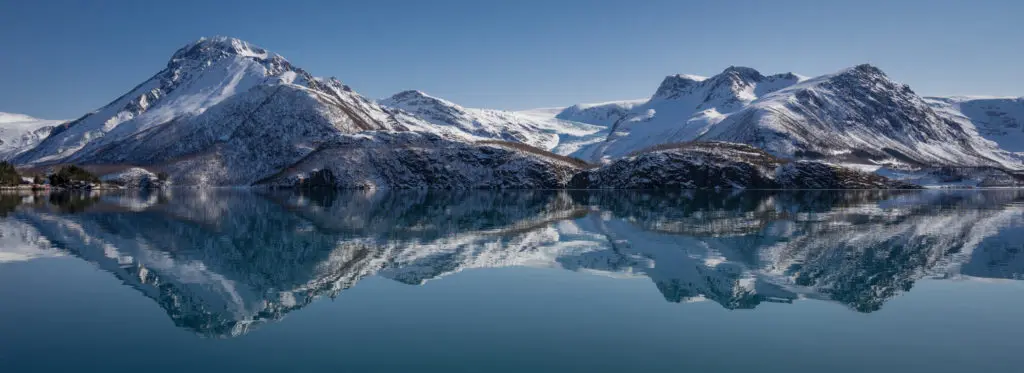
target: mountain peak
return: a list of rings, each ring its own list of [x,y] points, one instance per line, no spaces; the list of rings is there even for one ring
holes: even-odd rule
[[[211,38],[203,37],[181,48],[173,54],[171,58],[172,62],[186,59],[191,60],[209,60],[228,55],[234,55],[244,57],[250,57],[258,59],[266,59],[277,55],[270,53],[266,50],[250,43],[236,38],[221,36],[216,36]]]
[[[792,72],[788,72],[784,73],[779,73],[765,77],[770,80],[772,79],[777,80],[788,80],[799,81],[806,80],[807,78],[799,75]]]
[[[677,74],[665,77],[653,97],[668,98],[678,95],[682,91],[690,89],[707,79],[707,78],[699,76],[686,74]]]
[[[425,105],[455,107],[460,107],[456,104],[444,99],[432,96],[420,90],[406,90],[395,94],[382,101],[386,106],[407,107],[413,105],[421,106]]]
[[[827,82],[830,84],[848,87],[861,87],[866,92],[880,89],[897,90],[912,92],[908,86],[896,82],[890,79],[882,70],[875,66],[868,64],[861,64],[839,71],[839,72],[828,76]]]
[[[725,75],[735,76],[748,81],[757,81],[762,80],[763,76],[760,72],[755,69],[749,67],[735,66],[730,66],[723,71],[722,74]]]
[[[859,74],[866,75],[883,76],[887,75],[879,68],[870,64],[864,63],[865,64],[860,64],[846,70],[842,73]]]
[[[395,94],[391,96],[392,99],[401,100],[415,98],[435,98],[429,95],[422,91],[418,90],[405,90]]]

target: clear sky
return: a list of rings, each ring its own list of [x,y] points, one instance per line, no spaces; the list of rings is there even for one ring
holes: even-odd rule
[[[0,0],[0,111],[25,113],[47,119],[71,119],[104,105],[162,69],[174,50],[202,36],[226,35],[241,38],[282,55],[317,76],[335,76],[370,98],[382,98],[404,89],[419,89],[470,107],[518,109],[648,97],[665,75],[680,73],[712,75],[731,65],[754,67],[766,74],[790,71],[812,77],[867,61],[924,95],[1024,95],[1024,1],[962,1],[940,0],[841,1],[837,0],[689,1],[512,0],[446,1],[381,0],[339,1],[90,1]]]

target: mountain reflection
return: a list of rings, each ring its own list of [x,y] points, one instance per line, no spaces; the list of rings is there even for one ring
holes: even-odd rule
[[[531,191],[276,193],[218,190],[175,190],[151,193],[71,195],[0,195],[0,238],[22,240],[27,247],[50,247],[93,263],[160,304],[177,325],[207,336],[240,336],[256,324],[275,320],[324,296],[335,297],[367,276],[378,276],[414,285],[468,268],[528,266],[648,277],[668,302],[713,301],[729,309],[753,309],[761,303],[816,299],[837,302],[859,312],[873,312],[923,278],[982,278],[1021,279],[1024,271],[1022,191],[930,191],[684,192],[668,193]]]

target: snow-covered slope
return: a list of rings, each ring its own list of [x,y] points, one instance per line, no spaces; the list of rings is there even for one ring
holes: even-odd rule
[[[282,57],[237,39],[219,37],[191,43],[174,53],[166,68],[105,107],[59,127],[37,147],[16,157],[15,161],[22,164],[41,164],[66,162],[87,163],[128,163],[154,165],[179,164],[186,160],[205,165],[210,173],[211,184],[244,184],[293,162],[312,151],[318,142],[335,135],[366,130],[403,130],[403,126],[374,103],[357,94],[336,79],[319,79],[292,65]]]
[[[607,141],[584,149],[578,155],[585,159],[596,160],[609,160],[659,144],[694,140],[730,113],[740,110],[759,97],[796,83],[805,78],[792,74],[783,74],[764,76],[755,70],[743,67],[730,67],[720,74],[710,78],[692,75],[673,75],[665,78],[653,96],[645,102],[629,101],[573,106],[560,113],[559,117],[583,119],[594,116],[602,123],[611,123],[613,127]]]
[[[968,121],[976,127],[980,135],[999,144],[1002,149],[1013,152],[1024,152],[1024,97],[971,97],[960,96],[956,97],[926,97],[925,101],[938,113],[955,121]]]
[[[49,135],[55,126],[63,122],[62,120],[44,120],[21,114],[8,113],[0,112],[0,160],[5,160],[34,147]]]
[[[564,154],[573,152],[584,144],[595,142],[603,138],[606,134],[603,126],[558,119],[551,112],[539,111],[513,112],[485,109],[466,108],[446,100],[428,95],[420,91],[411,90],[401,92],[379,102],[382,105],[392,110],[398,120],[408,124],[410,128],[422,132],[429,132],[473,140],[478,139],[492,139],[524,143],[542,149]],[[417,120],[425,121],[429,125],[416,125]]]
[[[808,158],[869,165],[922,166],[950,165],[963,166],[994,166],[1015,169],[1024,168],[1019,158],[980,136],[971,123],[953,120],[937,112],[905,85],[893,82],[881,70],[869,65],[860,65],[836,73],[809,79],[790,73],[765,76],[750,68],[730,67],[720,74],[709,78],[682,75],[668,76],[649,101],[634,105],[618,119],[606,141],[588,147],[575,154],[583,159],[608,161],[660,144],[701,140],[740,142],[758,146],[778,156],[794,158]]]
[[[631,109],[635,106],[646,103],[648,99],[637,99],[635,100],[615,101],[602,103],[578,104],[560,110],[553,115],[560,119],[586,123],[590,123],[607,127],[612,127],[622,118],[628,114]]]
[[[881,70],[869,65],[860,65],[837,73],[812,79],[774,93],[758,100],[745,109],[730,116],[704,134],[701,138],[750,143],[780,155],[833,159],[872,164],[907,164],[914,166],[955,165],[960,166],[998,166],[1018,169],[1023,167],[1020,160],[979,135],[970,123],[959,123],[940,116],[907,86],[891,81]]]

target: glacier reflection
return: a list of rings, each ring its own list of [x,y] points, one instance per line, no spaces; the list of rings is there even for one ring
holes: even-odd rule
[[[729,309],[753,309],[763,302],[793,302],[804,298],[837,302],[859,312],[877,312],[887,300],[911,289],[920,278],[975,278],[1020,279],[1024,271],[1022,218],[1024,191],[928,191],[686,192],[668,193],[531,191],[280,193],[216,190],[174,190],[162,192],[77,195],[0,195],[2,262],[55,255],[77,256],[108,272],[160,304],[177,325],[207,336],[236,336],[323,297],[335,297],[367,276],[378,276],[414,285],[468,268],[527,266],[649,278],[668,302],[713,301]]]

